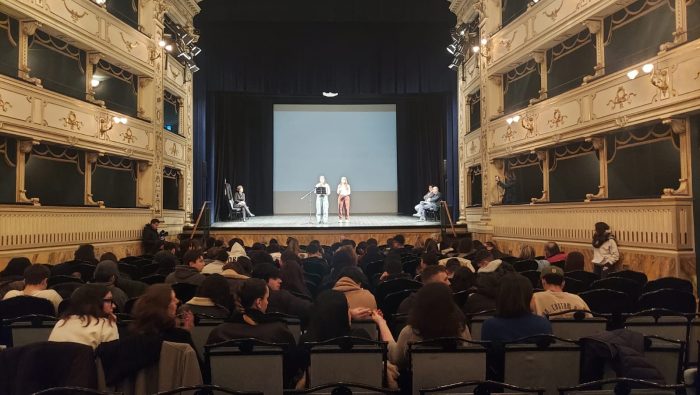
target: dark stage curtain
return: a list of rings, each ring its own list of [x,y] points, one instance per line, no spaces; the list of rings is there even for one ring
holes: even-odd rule
[[[211,192],[216,219],[224,220],[228,212],[224,195],[224,179],[234,187],[239,184],[244,185],[247,199],[253,212],[262,215],[273,215],[273,104],[282,102],[277,98],[235,94],[226,92],[214,92],[208,98],[207,133],[214,142],[209,157],[215,163],[212,167],[214,184]],[[445,155],[445,139],[452,115],[451,94],[433,94],[384,98],[383,103],[395,103],[397,107],[397,154],[398,208],[400,213],[411,214],[415,205],[422,197],[428,184],[438,184],[445,191],[443,165]],[[375,99],[354,99],[336,104],[347,104],[378,103]],[[299,98],[291,102],[313,104],[313,100]]]

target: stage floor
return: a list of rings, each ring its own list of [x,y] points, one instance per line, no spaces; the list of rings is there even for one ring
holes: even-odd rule
[[[329,216],[329,224],[315,224],[316,218],[317,217],[313,216],[310,224],[308,215],[288,215],[258,216],[250,218],[245,222],[241,221],[234,221],[216,222],[211,226],[211,230],[220,229],[321,229],[356,229],[379,228],[432,228],[440,226],[438,221],[418,221],[417,217],[392,214],[387,215],[358,215],[352,216],[348,222],[339,222],[338,218]]]

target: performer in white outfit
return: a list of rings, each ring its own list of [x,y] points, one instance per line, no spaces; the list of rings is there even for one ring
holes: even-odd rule
[[[328,217],[329,203],[328,196],[331,190],[329,185],[326,181],[324,176],[320,176],[319,181],[314,188],[324,188],[321,192],[325,193],[316,193],[316,213],[317,223],[328,223]],[[320,191],[317,189],[316,192]]]
[[[346,177],[341,177],[341,181],[337,188],[338,200],[338,210],[339,222],[342,222],[344,217],[345,222],[349,222],[350,208],[350,201],[351,189]]]

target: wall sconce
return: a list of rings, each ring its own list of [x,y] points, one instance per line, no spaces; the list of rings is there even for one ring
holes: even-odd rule
[[[632,80],[636,78],[640,73],[641,72],[637,69],[633,69],[629,71],[628,71],[626,75],[627,75],[628,79]],[[649,63],[643,65],[641,69],[643,73],[647,74],[651,73],[654,69],[654,65]]]
[[[100,81],[98,79],[94,78],[92,78],[91,81],[91,86],[94,88],[98,87],[100,85]]]
[[[106,7],[106,4],[107,0],[93,0],[95,4],[96,4],[101,7]]]
[[[519,122],[521,118],[519,115],[516,115],[512,117],[506,119],[507,124],[510,125],[514,122]]]

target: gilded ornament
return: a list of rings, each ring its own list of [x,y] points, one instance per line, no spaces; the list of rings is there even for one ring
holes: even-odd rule
[[[619,86],[617,90],[616,94],[613,98],[609,100],[608,105],[612,105],[610,110],[615,110],[618,105],[620,106],[620,109],[624,109],[624,104],[632,104],[631,98],[638,95],[632,92],[626,92],[623,86]]]
[[[169,151],[172,156],[177,156],[178,154],[177,144],[175,143],[173,143],[171,148],[170,151]]]
[[[0,95],[0,110],[1,108],[3,112],[7,112],[9,108],[12,108],[12,104],[9,101],[5,100],[2,99],[2,95]]]
[[[512,126],[508,126],[506,129],[506,131],[502,136],[504,140],[510,142],[514,137],[516,133],[511,127]]]
[[[550,128],[559,127],[559,126],[565,124],[565,119],[569,116],[563,115],[559,109],[555,109],[552,119],[548,120],[548,123]]]
[[[135,136],[130,128],[127,128],[125,132],[121,132],[120,135],[122,137],[122,141],[124,141],[130,144],[139,139]]]
[[[120,32],[120,36],[122,40],[125,45],[128,52],[131,53],[132,49],[133,49],[138,46],[138,42],[134,41],[128,41],[124,36],[123,32]]]
[[[82,126],[83,126],[83,122],[78,120],[76,114],[72,111],[70,111],[67,117],[62,118],[58,119],[64,121],[64,127],[70,127],[71,130],[78,129],[76,130],[81,130]]]
[[[552,12],[543,11],[543,14],[549,18],[554,22],[556,19],[558,15],[558,14],[562,7],[564,2],[564,0],[562,0],[559,6],[551,11]]]
[[[81,13],[80,13],[68,7],[66,0],[62,0],[66,10],[70,13],[71,19],[72,19],[74,23],[79,21],[81,19],[87,15],[87,14],[86,10]]]

